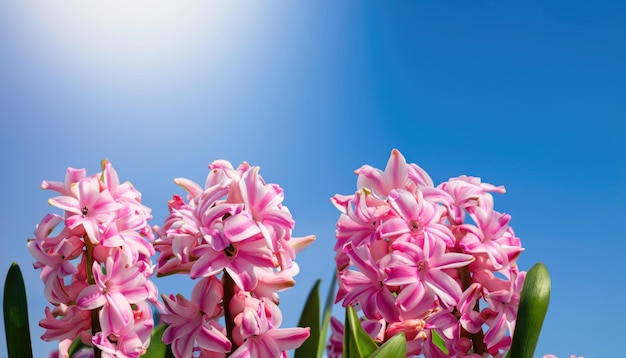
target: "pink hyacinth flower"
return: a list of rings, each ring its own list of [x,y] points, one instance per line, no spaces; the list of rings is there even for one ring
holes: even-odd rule
[[[230,274],[237,286],[244,290],[250,291],[254,289],[259,282],[253,267],[257,266],[262,267],[274,267],[274,263],[271,257],[271,252],[262,236],[258,236],[243,241],[231,243],[225,249],[218,251],[214,249],[212,245],[208,244],[201,245],[197,247],[192,251],[193,255],[199,257],[191,267],[190,274],[191,278],[205,277],[216,275],[224,269]]]
[[[91,326],[91,317],[89,311],[77,309],[76,306],[68,306],[61,304],[51,311],[49,307],[45,307],[45,318],[40,321],[39,325],[47,331],[40,338],[45,341],[64,340],[74,340],[83,332],[88,332]]]
[[[114,257],[108,257],[104,265],[104,269],[95,261],[92,268],[95,284],[87,287],[78,295],[76,304],[80,309],[91,310],[101,307],[100,316],[100,322],[102,330],[105,334],[122,332],[128,324],[133,324],[133,312],[131,306],[148,298],[150,292],[146,277],[141,270],[146,267],[142,262],[132,265],[123,259],[123,255],[118,251]]]
[[[243,311],[235,317],[235,328],[238,338],[244,340],[242,344],[228,357],[231,358],[246,358],[250,357],[267,358],[288,357],[286,351],[297,348],[303,344],[310,334],[310,328],[278,328],[282,320],[282,316],[277,306],[270,301],[258,300],[250,297],[244,300],[244,304]]]
[[[244,173],[239,183],[243,202],[266,239],[272,248],[275,248],[275,244],[276,235],[271,235],[280,232],[276,227],[281,227],[285,230],[293,229],[294,225],[294,221],[288,211],[285,210],[280,206],[284,198],[283,190],[276,184],[265,184],[260,176],[258,175],[259,167],[252,167]]]
[[[373,319],[377,319],[384,318],[389,321],[394,321],[398,319],[399,313],[395,304],[395,296],[385,284],[383,284],[386,278],[385,270],[373,259],[369,251],[365,250],[356,250],[350,242],[343,250],[349,258],[351,263],[359,271],[353,270],[345,270],[340,272],[339,290],[336,297],[335,302],[343,301],[342,305],[345,307],[358,303],[360,304],[366,317]]]
[[[494,192],[504,194],[506,191],[503,186],[496,186],[486,183],[482,183],[480,178],[462,175],[457,178],[452,178],[446,182],[442,183],[437,187],[450,194],[453,200],[446,205],[448,208],[448,217],[451,223],[457,225],[463,223],[465,218],[465,210],[473,214],[474,208],[479,207],[485,210],[493,210],[493,198],[490,192]]]
[[[428,236],[423,239],[422,246],[407,242],[394,242],[392,246],[395,251],[391,254],[392,258],[388,271],[388,277],[384,283],[388,285],[404,285],[397,297],[397,304],[407,310],[411,310],[417,306],[424,303],[419,301],[430,292],[434,293],[445,307],[454,306],[460,299],[462,292],[460,284],[444,270],[466,266],[475,259],[470,255],[458,253],[446,253],[444,242]]]
[[[66,226],[73,230],[82,226],[85,233],[89,238],[93,244],[99,243],[99,224],[112,221],[116,211],[120,209],[122,205],[115,202],[109,191],[100,191],[100,184],[97,178],[93,177],[89,177],[83,179],[72,187],[73,196],[59,196],[48,200],[51,205],[67,211]]]
[[[357,185],[357,189],[366,188],[371,189],[377,195],[383,197],[387,196],[392,189],[400,188],[404,190],[409,182],[408,170],[406,161],[404,157],[397,149],[393,149],[384,172],[379,169],[365,165],[355,171],[358,176]]]
[[[231,343],[225,335],[225,330],[217,320],[223,314],[220,305],[223,295],[223,288],[221,283],[216,277],[212,276],[199,281],[193,290],[191,300],[187,300],[181,295],[162,296],[166,307],[166,312],[162,315],[162,319],[168,326],[163,335],[163,342],[172,344],[172,350],[176,357],[180,358],[191,357],[196,348],[211,352],[215,355],[231,351]]]
[[[455,240],[451,231],[447,226],[440,223],[443,211],[443,207],[425,200],[422,192],[418,190],[415,194],[400,189],[391,191],[388,196],[388,200],[389,204],[398,217],[387,220],[381,227],[381,235],[393,237],[398,236],[404,239],[419,238],[426,236],[431,236],[445,242],[448,247],[454,246]]]
[[[486,255],[488,260],[485,264],[490,265],[492,270],[499,270],[508,265],[517,258],[522,249],[518,240],[509,228],[510,215],[497,212],[493,210],[487,210],[477,207],[471,215],[476,225],[468,224],[464,224],[458,227],[458,232],[465,232],[459,242],[459,246],[466,252],[475,255]]]

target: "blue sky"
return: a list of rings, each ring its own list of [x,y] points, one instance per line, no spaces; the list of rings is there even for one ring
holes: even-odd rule
[[[317,234],[317,242],[297,257],[301,270],[296,288],[281,294],[286,327],[295,325],[306,294],[317,277],[327,282],[332,273],[334,233],[338,213],[328,200],[335,193],[349,194],[356,189],[354,170],[367,163],[383,169],[393,147],[429,172],[436,183],[461,174],[480,176],[486,182],[506,186],[508,193],[495,198],[496,208],[512,215],[511,223],[526,249],[518,263],[525,270],[538,261],[545,262],[552,276],[552,298],[537,352],[567,357],[572,353],[593,357],[615,356],[613,341],[626,319],[622,304],[626,286],[623,270],[626,246],[623,224],[626,213],[626,3],[622,1],[525,1],[441,2],[437,1],[381,3],[348,1],[269,2],[115,1],[97,4],[78,1],[56,2],[0,1],[0,160],[2,164],[0,217],[6,253],[0,257],[0,269],[18,261],[26,279],[35,356],[42,356],[55,346],[38,341],[44,306],[43,289],[26,248],[26,240],[45,213],[57,212],[46,203],[52,193],[39,190],[41,180],[62,180],[68,166],[98,171],[101,158],[111,159],[122,180],[130,180],[143,194],[144,203],[153,208],[154,225],[165,219],[167,199],[181,191],[171,181],[177,176],[204,182],[207,164],[218,158],[259,165],[264,178],[285,188],[285,201],[296,221],[295,235]],[[157,278],[161,293],[191,292],[192,282]],[[0,344],[0,356],[6,355],[6,348]]]

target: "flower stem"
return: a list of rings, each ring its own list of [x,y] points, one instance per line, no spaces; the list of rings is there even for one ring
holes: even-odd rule
[[[233,339],[233,330],[235,325],[234,318],[231,314],[229,304],[233,297],[235,293],[235,284],[232,278],[224,268],[223,279],[223,289],[224,293],[223,300],[223,307],[224,311],[227,336],[231,343],[231,353],[235,351],[238,348],[235,343]]]
[[[471,339],[473,347],[473,353],[482,355],[482,354],[487,352],[487,347],[484,341],[484,334],[482,328],[476,333],[470,333],[462,328],[461,335],[468,337]],[[471,284],[470,272],[468,267],[460,267],[459,270],[460,277],[464,292]],[[479,302],[477,301],[473,309],[477,312],[480,312]]]
[[[86,251],[86,267],[85,267],[87,275],[88,284],[92,285],[96,283],[95,282],[93,275],[92,269],[94,261],[93,256],[93,245],[89,237],[85,235],[84,239]],[[99,320],[99,315],[100,307],[91,311],[91,330],[92,336],[101,331]],[[98,347],[94,345],[93,348],[94,354],[94,358],[101,358],[101,351]]]

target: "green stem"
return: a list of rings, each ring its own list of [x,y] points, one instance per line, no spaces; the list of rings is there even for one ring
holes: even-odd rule
[[[85,235],[84,239],[86,251],[86,270],[88,282],[89,285],[95,284],[92,269],[94,261],[93,256],[93,250],[94,246],[88,236]],[[94,335],[102,330],[99,322],[99,315],[100,307],[91,311],[91,329],[92,335]],[[93,348],[94,354],[94,358],[101,358],[101,351],[98,347],[94,345]]]
[[[484,341],[484,334],[482,328],[476,333],[468,333],[465,329],[461,328],[461,335],[470,338],[472,342],[473,346],[473,353],[482,355],[482,354],[487,352],[487,347]],[[461,267],[459,270],[460,277],[463,288],[464,292],[471,284],[471,279],[470,272],[468,267]],[[477,312],[480,312],[479,302],[477,301],[473,309]]]
[[[235,326],[234,319],[230,311],[229,304],[235,294],[235,284],[232,278],[224,268],[223,279],[223,288],[224,292],[223,301],[223,306],[225,318],[227,337],[230,341],[232,345],[231,351],[230,353],[234,352],[238,348],[235,344],[232,333]]]

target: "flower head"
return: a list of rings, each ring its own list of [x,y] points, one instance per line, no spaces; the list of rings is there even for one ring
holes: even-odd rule
[[[385,319],[386,331],[384,340],[399,332],[404,332],[407,338],[407,355],[424,354],[430,357],[444,357],[443,352],[432,343],[433,334],[443,337],[450,356],[491,355],[500,357],[510,344],[519,299],[517,294],[523,272],[518,273],[515,261],[523,249],[509,225],[510,215],[495,211],[492,193],[505,193],[504,187],[481,182],[480,178],[465,176],[457,177],[435,186],[429,175],[416,164],[408,164],[400,152],[393,149],[384,171],[365,165],[355,171],[358,176],[356,193],[349,195],[336,195],[330,200],[339,211],[335,246],[339,285],[336,301],[362,308],[363,320]]]

